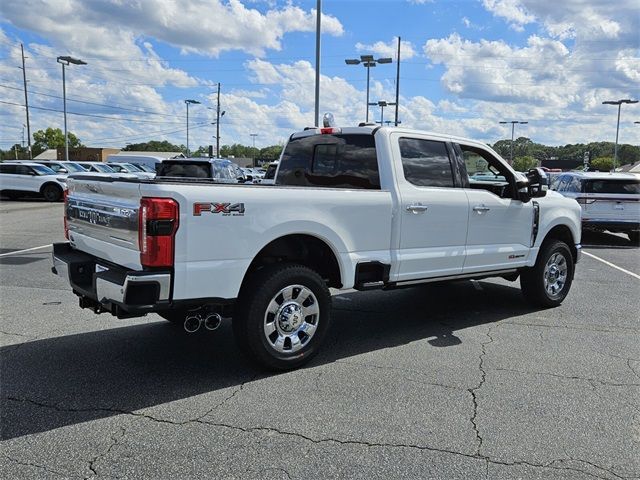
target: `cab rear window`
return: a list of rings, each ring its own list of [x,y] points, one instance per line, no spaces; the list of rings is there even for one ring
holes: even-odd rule
[[[276,181],[276,185],[307,186],[341,188],[364,189],[380,189],[379,172],[374,137],[370,134],[338,134],[334,135],[314,135],[296,138],[289,141],[283,153]]]
[[[584,189],[584,193],[601,194],[640,194],[640,180],[628,179],[630,180],[589,180],[585,182]]]

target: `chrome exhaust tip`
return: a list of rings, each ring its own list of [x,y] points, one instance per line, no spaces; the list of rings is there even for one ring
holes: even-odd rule
[[[184,327],[185,331],[189,333],[193,333],[197,331],[200,327],[202,323],[202,319],[197,315],[188,315],[185,319],[184,323]]]
[[[208,315],[207,315],[204,321],[204,325],[207,330],[212,331],[216,330],[220,326],[222,321],[222,317],[217,313],[213,313]]]

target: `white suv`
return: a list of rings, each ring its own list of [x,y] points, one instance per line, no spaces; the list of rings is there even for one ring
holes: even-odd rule
[[[574,198],[580,205],[582,209],[582,226],[586,229],[626,233],[631,241],[635,243],[639,242],[640,226],[640,177],[630,173],[571,172],[560,175],[554,188],[559,193],[567,197]]]
[[[26,193],[39,193],[48,201],[53,202],[61,200],[66,186],[66,176],[57,174],[50,168],[35,162],[2,162],[0,165],[0,193],[11,198],[17,198]]]

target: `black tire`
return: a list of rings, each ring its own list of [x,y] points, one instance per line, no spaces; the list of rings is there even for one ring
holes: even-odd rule
[[[521,272],[520,280],[522,293],[527,301],[534,306],[547,308],[559,306],[566,297],[570,289],[575,271],[574,260],[568,245],[560,240],[552,239],[542,245],[534,266]],[[545,282],[545,271],[549,262],[555,254],[559,255],[557,265],[561,267],[546,273],[555,277],[556,281],[550,284]],[[553,285],[560,285],[561,273],[563,264],[566,266],[566,273],[561,287],[553,294]],[[564,259],[564,264],[560,258]]]
[[[236,304],[232,325],[237,344],[250,360],[269,370],[288,370],[298,368],[310,360],[318,351],[330,326],[331,316],[331,297],[326,284],[316,272],[302,265],[285,263],[265,267],[254,273],[245,281]],[[291,291],[291,299],[286,300],[281,293]],[[277,309],[275,314],[268,311],[270,305]],[[314,309],[318,310],[317,314],[306,315]],[[271,333],[267,334],[268,328],[274,328]],[[300,286],[308,291],[301,291]],[[311,333],[307,337],[307,329]]]
[[[632,244],[636,245],[640,244],[640,231],[635,230],[637,231],[631,231],[627,232],[627,235],[629,239]]]
[[[63,192],[62,188],[57,185],[52,184],[48,184],[43,187],[41,192],[45,200],[49,202],[58,202],[62,198]]]

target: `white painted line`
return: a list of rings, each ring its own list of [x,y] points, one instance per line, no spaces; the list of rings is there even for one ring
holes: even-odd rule
[[[47,248],[52,246],[52,244],[47,244],[49,245],[45,245],[17,251],[0,254],[0,257],[4,257],[13,255],[17,255],[28,252],[42,249]]]
[[[583,250],[583,254],[587,256],[597,260],[609,266],[640,280],[640,275],[636,274],[618,266],[603,259],[597,256],[587,252]]]

